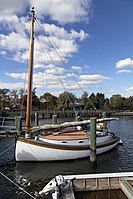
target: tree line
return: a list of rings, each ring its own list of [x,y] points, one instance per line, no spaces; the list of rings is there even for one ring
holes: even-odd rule
[[[127,98],[123,97],[119,94],[112,95],[110,98],[106,98],[104,94],[102,93],[93,94],[95,93],[90,94],[87,92],[83,92],[82,96],[80,98],[75,96],[73,93],[66,91],[63,92],[57,97],[48,92],[45,93],[39,97],[36,94],[36,88],[34,88],[32,92],[32,107],[37,110],[41,109],[46,110],[52,110],[50,109],[59,110],[71,110],[75,108],[80,108],[86,110],[106,110],[104,111],[113,110],[126,110],[133,111],[133,96],[131,96]],[[25,90],[23,89],[18,90],[0,89],[0,111],[7,110],[11,111],[16,110],[20,111],[20,108],[24,110],[26,109],[27,99],[27,95]]]

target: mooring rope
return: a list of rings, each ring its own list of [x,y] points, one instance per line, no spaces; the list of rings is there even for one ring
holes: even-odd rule
[[[16,186],[25,193],[31,197],[31,198],[36,199],[35,197],[34,197],[21,187],[17,184],[14,182],[9,178],[1,172],[0,173],[0,174],[13,184]],[[0,157],[2,155],[15,146],[15,144],[13,144],[13,145],[9,147],[9,148],[4,151],[0,153]]]
[[[0,156],[15,146],[15,144],[13,144],[13,145],[9,147],[9,148],[4,151],[0,153]]]
[[[0,173],[0,174],[13,184],[16,186],[25,193],[31,197],[31,198],[36,199],[35,197],[34,197],[29,193],[17,184],[14,182],[9,178],[1,172]]]

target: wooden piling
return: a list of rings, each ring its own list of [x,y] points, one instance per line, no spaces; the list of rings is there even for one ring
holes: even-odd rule
[[[22,117],[20,116],[16,116],[15,119],[15,127],[18,135],[19,133],[19,136],[22,132]]]
[[[38,126],[39,124],[38,115],[37,111],[34,116],[35,116],[35,126]]]
[[[52,120],[52,124],[57,124],[57,115],[53,115]]]
[[[42,119],[44,119],[44,112],[42,112]]]
[[[107,121],[104,121],[103,124],[103,130],[106,131],[107,129]],[[102,118],[106,118],[107,114],[108,113],[104,112],[102,114]]]
[[[94,117],[93,116],[90,120],[90,163],[91,167],[96,167],[97,166],[96,153],[96,118]]]

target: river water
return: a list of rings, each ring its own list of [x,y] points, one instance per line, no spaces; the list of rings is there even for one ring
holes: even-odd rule
[[[25,163],[16,163],[14,157],[14,151],[15,147],[13,147],[8,151],[0,156],[0,171],[16,183],[21,187],[28,191],[28,192],[34,196],[35,191],[40,191],[48,181],[56,175],[61,174],[66,175],[77,174],[115,172],[133,172],[133,117],[125,117],[120,117],[119,120],[116,120],[109,123],[109,127],[111,131],[115,132],[117,136],[120,136],[123,142],[123,145],[119,145],[111,151],[101,155],[97,156],[97,168],[93,170],[90,166],[89,158],[85,158],[83,159],[66,161],[56,162],[43,162],[39,163],[35,162]],[[0,199],[5,199],[9,198],[14,199],[19,198],[24,199],[28,199],[31,197],[26,195],[23,191],[10,182],[0,174]],[[80,194],[76,194],[76,198],[79,199],[95,198],[100,199],[110,198],[111,199],[124,199],[126,198],[121,191],[116,192],[114,191],[106,193],[101,192],[97,193],[91,193],[91,198],[85,193]],[[0,138],[0,153],[7,149],[9,147],[16,143],[14,138]]]

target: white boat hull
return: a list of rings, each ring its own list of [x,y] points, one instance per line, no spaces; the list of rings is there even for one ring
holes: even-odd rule
[[[65,160],[82,158],[90,156],[90,147],[88,146],[64,146],[52,144],[45,143],[40,141],[37,141],[29,139],[22,138],[18,138],[16,144],[16,149],[15,153],[16,161],[50,161]],[[108,151],[115,147],[119,142],[119,138],[117,137],[110,141],[101,143],[98,145],[97,146],[97,151],[96,149],[97,154],[100,154]]]

